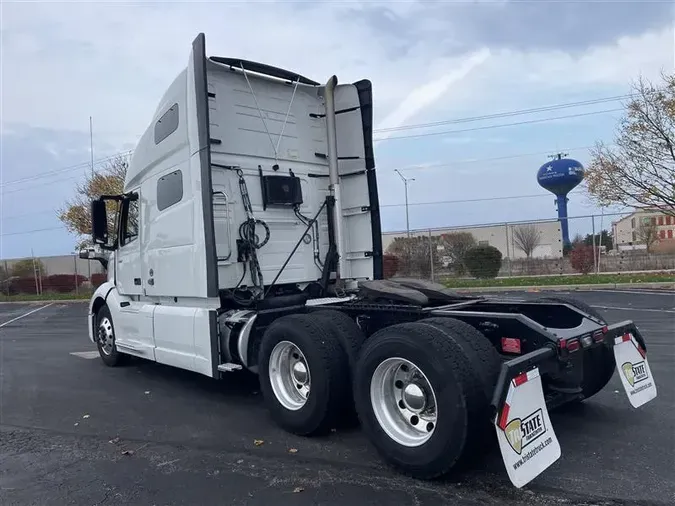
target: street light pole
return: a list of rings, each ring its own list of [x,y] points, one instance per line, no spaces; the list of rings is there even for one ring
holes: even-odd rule
[[[395,171],[400,177],[404,183],[405,193],[405,203],[406,223],[406,227],[407,237],[410,237],[409,212],[408,199],[408,182],[416,180],[413,178],[408,178],[404,177],[398,169],[395,169]]]

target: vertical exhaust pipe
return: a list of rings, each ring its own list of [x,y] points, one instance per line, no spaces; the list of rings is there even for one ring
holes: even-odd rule
[[[335,89],[338,83],[338,78],[334,75],[326,82],[324,94],[326,112],[327,140],[327,153],[329,176],[329,193],[335,200],[335,204],[333,210],[333,221],[335,225],[335,241],[339,257],[338,266],[338,279],[345,273],[345,266],[343,236],[342,209],[340,191],[338,164],[337,144],[335,102]]]

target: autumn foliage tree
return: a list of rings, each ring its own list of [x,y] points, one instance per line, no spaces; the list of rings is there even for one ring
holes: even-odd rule
[[[128,165],[127,156],[120,155],[108,161],[102,169],[86,177],[85,181],[77,185],[75,189],[75,196],[67,202],[58,212],[58,217],[65,225],[68,230],[78,236],[77,249],[91,245],[91,214],[90,209],[91,201],[102,195],[119,194],[123,192],[124,182]],[[114,202],[107,202],[108,227],[110,231],[114,230],[114,226],[118,209]]]
[[[656,85],[642,78],[632,85],[633,97],[627,105],[626,114],[619,123],[614,148],[599,142],[591,152],[591,161],[585,173],[585,185],[591,200],[602,206],[617,205],[636,207],[653,207],[675,217],[675,73],[662,76],[663,83]]]

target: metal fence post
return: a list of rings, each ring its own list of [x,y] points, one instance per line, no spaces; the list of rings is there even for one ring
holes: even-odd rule
[[[506,254],[506,258],[508,266],[508,276],[510,277],[512,276],[511,265],[511,254],[509,246],[508,227],[508,223],[504,223],[505,229],[505,234]]]
[[[434,265],[434,252],[431,229],[428,230],[429,247],[430,255],[429,253],[430,267],[430,277],[432,282],[436,281],[435,280]]]
[[[77,255],[73,255],[74,265],[74,273],[75,291],[76,295],[79,295],[78,273],[77,259]]]
[[[6,293],[8,297],[10,294],[10,284],[9,280],[11,276],[9,271],[8,268],[8,264],[6,258],[4,261],[5,274],[6,278],[5,282],[6,286]]]
[[[594,270],[597,275],[598,272],[598,251],[596,247],[596,242],[595,219],[595,215],[591,215],[592,227],[592,240],[593,254],[594,266]]]

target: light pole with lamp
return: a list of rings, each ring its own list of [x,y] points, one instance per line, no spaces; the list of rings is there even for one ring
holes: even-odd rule
[[[409,217],[408,194],[408,181],[414,181],[414,178],[407,178],[403,176],[401,172],[397,169],[394,170],[400,177],[404,183],[405,191],[405,203],[406,223],[407,243],[406,247],[407,251],[407,255],[406,262],[407,271],[410,271],[411,267],[411,258],[412,252],[411,250],[412,246],[410,243],[410,232]]]
[[[405,191],[405,203],[406,223],[406,227],[407,237],[410,237],[409,215],[408,198],[408,182],[416,180],[413,178],[407,178],[403,176],[401,172],[397,169],[394,170],[400,177],[404,183]]]

